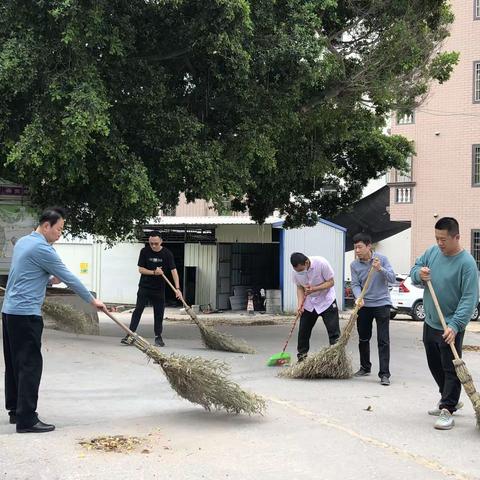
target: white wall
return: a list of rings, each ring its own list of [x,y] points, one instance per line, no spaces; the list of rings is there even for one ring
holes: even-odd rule
[[[328,260],[334,270],[335,276],[335,288],[339,309],[343,309],[343,298],[344,294],[343,290],[344,268],[344,232],[330,226],[324,224],[320,224],[314,227],[305,227],[297,229],[288,229],[283,232],[283,307],[286,312],[295,311],[297,305],[296,294],[296,287],[293,282],[291,277],[292,268],[290,262],[290,255],[295,252],[301,252],[308,256],[322,256]]]
[[[62,240],[54,244],[55,249],[69,270],[78,277],[89,290],[94,290],[94,273],[93,250],[93,244],[90,242],[76,242],[68,243]]]
[[[101,252],[101,263],[99,267],[101,269],[99,295],[102,300],[114,303],[122,303],[135,304],[140,276],[137,264],[140,250],[144,247],[144,243],[120,243],[111,248],[107,248],[103,245],[98,245]]]
[[[135,304],[136,296],[140,276],[137,265],[139,253],[144,243],[119,243],[110,248],[103,243],[95,243],[90,239],[84,240],[63,238],[53,246],[66,265],[82,282],[90,290],[96,292],[97,296],[105,302]]]

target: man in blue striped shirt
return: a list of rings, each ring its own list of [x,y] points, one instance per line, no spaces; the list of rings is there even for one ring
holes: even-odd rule
[[[65,221],[65,211],[55,206],[44,211],[40,217],[37,229],[29,235],[21,238],[15,245],[2,309],[3,345],[5,364],[5,389],[6,407],[9,412],[11,424],[16,424],[17,433],[38,433],[52,431],[55,427],[40,421],[36,412],[42,369],[41,338],[43,329],[41,310],[50,276],[53,275],[66,284],[88,303],[99,309],[104,309],[105,305],[99,300],[94,298],[77,277],[68,270],[52,246],[61,236]]]

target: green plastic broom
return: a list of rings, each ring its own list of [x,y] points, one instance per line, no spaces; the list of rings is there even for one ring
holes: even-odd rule
[[[291,362],[291,353],[285,352],[293,332],[296,326],[296,324],[301,315],[301,311],[303,306],[303,301],[302,306],[297,313],[290,331],[282,351],[271,356],[267,362],[267,366],[282,366]]]

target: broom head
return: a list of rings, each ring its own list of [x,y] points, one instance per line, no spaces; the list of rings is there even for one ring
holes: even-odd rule
[[[459,359],[454,359],[453,361],[457,375],[465,390],[472,404],[476,416],[477,426],[480,429],[480,395],[477,391],[473,382],[473,379],[464,362],[460,357]]]
[[[306,358],[301,362],[295,364],[280,372],[279,376],[290,378],[315,379],[325,378],[332,379],[347,379],[352,377],[353,373],[350,359],[345,350],[345,345],[342,341],[335,344],[324,348],[317,353]]]
[[[282,366],[291,362],[291,357],[290,353],[286,352],[281,352],[275,354],[270,357],[267,363],[267,366]]]
[[[266,408],[265,400],[258,395],[245,391],[237,384],[231,380],[227,376],[229,370],[226,364],[217,360],[204,359],[200,357],[190,357],[173,354],[166,355],[137,334],[133,333],[129,336],[128,341],[144,353],[155,363],[161,367],[170,385],[179,396],[189,401],[200,405],[207,410],[222,409],[229,413],[253,415],[254,414],[263,414]]]

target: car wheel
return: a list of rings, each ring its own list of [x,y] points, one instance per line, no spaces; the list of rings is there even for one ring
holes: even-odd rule
[[[479,319],[480,313],[479,306],[478,304],[474,311],[471,318],[472,321],[477,321]]]
[[[390,312],[390,319],[394,319],[396,316],[398,312],[395,310],[391,309]]]
[[[423,301],[419,300],[413,306],[411,315],[414,320],[419,321],[423,321],[425,318],[425,312],[424,308]]]

